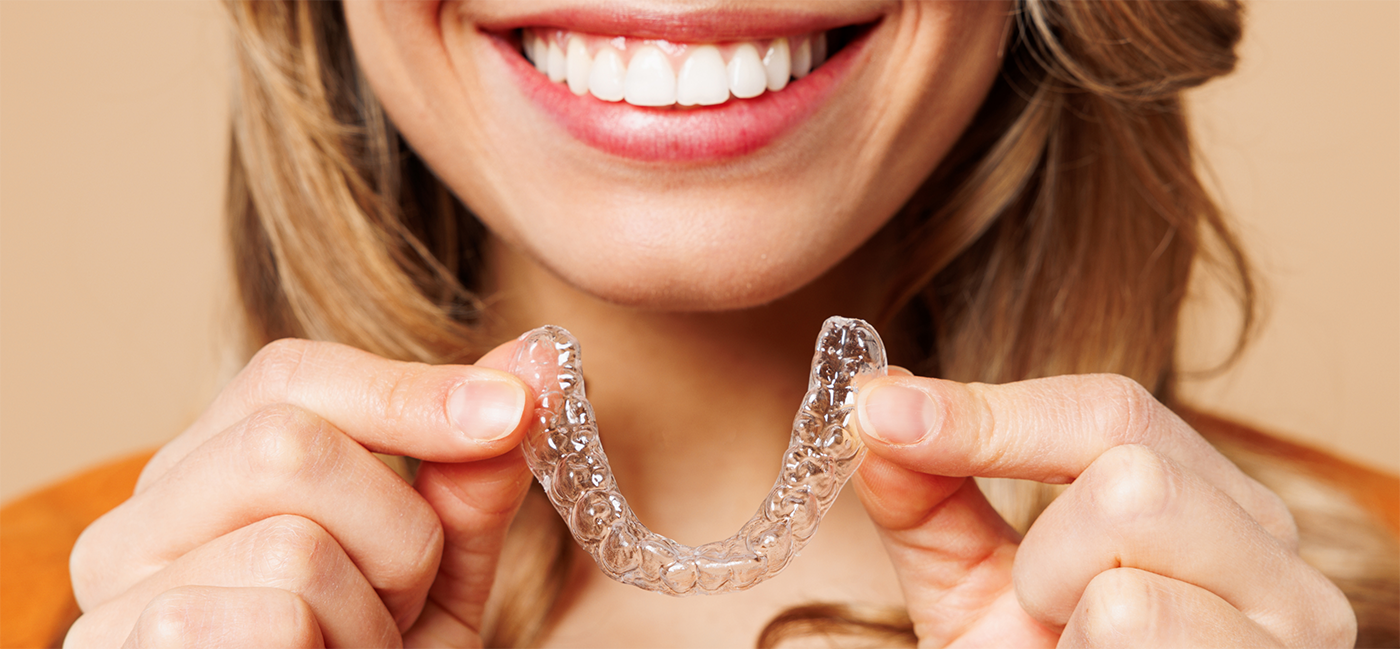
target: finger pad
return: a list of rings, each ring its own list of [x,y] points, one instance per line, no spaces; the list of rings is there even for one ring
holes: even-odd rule
[[[873,521],[878,525],[893,530],[909,529],[922,523],[947,498],[957,490],[965,478],[928,475],[914,472],[874,455],[869,455],[864,461],[856,477],[857,491]]]

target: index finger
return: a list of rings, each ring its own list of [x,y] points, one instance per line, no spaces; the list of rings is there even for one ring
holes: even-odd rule
[[[502,370],[514,349],[515,341],[500,346],[473,365],[433,365],[388,360],[346,345],[284,338],[263,348],[218,396],[210,407],[179,437],[161,449],[144,470],[137,491],[210,438],[263,408],[286,403],[315,413],[370,451],[442,462],[474,461],[500,455],[518,444],[531,396],[524,382]]]
[[[1277,497],[1241,471],[1139,384],[1122,376],[1102,374],[1059,376],[1000,385],[972,384],[908,376],[888,376],[863,386],[857,400],[859,428],[871,451],[909,469],[933,475],[1016,478],[1056,484],[1071,483],[1108,449],[1125,444],[1144,445],[1199,475],[1231,497],[1283,540],[1291,537],[1292,520]]]

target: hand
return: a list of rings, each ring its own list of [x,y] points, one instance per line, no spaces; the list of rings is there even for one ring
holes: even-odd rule
[[[87,528],[70,558],[75,594],[84,614],[67,635],[67,647],[222,646],[375,647],[404,645],[481,646],[477,633],[506,529],[528,488],[530,476],[518,449],[529,391],[521,381],[501,371],[515,343],[496,349],[474,366],[437,366],[389,361],[343,345],[286,340],[265,347],[188,430],[160,450],[144,470],[132,498]],[[414,486],[409,486],[370,452],[424,458]]]
[[[1179,418],[1133,381],[1112,375],[1065,376],[996,386],[919,378],[896,372],[861,389],[858,421],[871,451],[854,482],[893,559],[921,646],[1216,646],[1351,647],[1357,634],[1354,613],[1338,588],[1298,557],[1295,523],[1279,498],[1235,467]],[[1039,517],[1023,539],[996,514],[969,476],[1015,478],[1070,485]]]

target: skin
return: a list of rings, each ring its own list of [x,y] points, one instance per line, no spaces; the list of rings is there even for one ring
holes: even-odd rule
[[[817,324],[829,314],[870,315],[866,283],[883,244],[875,235],[960,134],[993,79],[1007,6],[993,3],[822,3],[821,11],[884,14],[859,75],[800,131],[742,159],[703,165],[645,165],[613,158],[573,141],[518,101],[475,23],[510,10],[506,2],[349,4],[346,10],[357,55],[378,96],[413,147],[489,227],[488,274],[502,323],[514,333],[548,322],[565,325],[584,341],[591,395],[619,485],[643,520],[657,531],[692,544],[730,535],[766,492],[804,381]],[[1277,497],[1243,474],[1142,388],[1116,375],[1070,376],[991,387],[920,378],[898,371],[861,391],[858,423],[872,453],[807,550],[778,580],[725,597],[672,599],[604,579],[581,552],[546,645],[743,645],[780,609],[814,600],[906,604],[923,646],[1346,645],[1355,637],[1355,619],[1338,589],[1297,557],[1294,522]],[[281,340],[260,352],[190,429],[161,450],[144,472],[133,498],[86,530],[72,558],[75,591],[84,613],[68,638],[69,646],[475,646],[503,538],[531,480],[516,447],[524,426],[522,383],[502,371],[514,347],[509,342],[468,367],[396,363],[336,344]],[[991,509],[970,475],[1072,483],[1022,539]],[[422,457],[426,462],[410,488],[369,452]]]

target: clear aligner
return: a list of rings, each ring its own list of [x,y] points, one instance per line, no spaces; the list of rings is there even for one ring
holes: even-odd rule
[[[831,317],[824,324],[816,344],[807,391],[794,422],[789,445],[783,457],[779,477],[753,517],[731,538],[691,547],[652,532],[638,520],[619,491],[600,442],[592,408],[585,395],[579,342],[565,329],[550,325],[527,333],[517,351],[511,371],[535,388],[537,396],[531,427],[522,445],[529,467],[574,536],[605,574],[620,582],[671,595],[710,594],[744,590],[779,573],[815,533],[818,524],[867,452],[858,434],[852,429],[857,388],[869,378],[886,375],[886,355],[877,331],[863,320]]]

